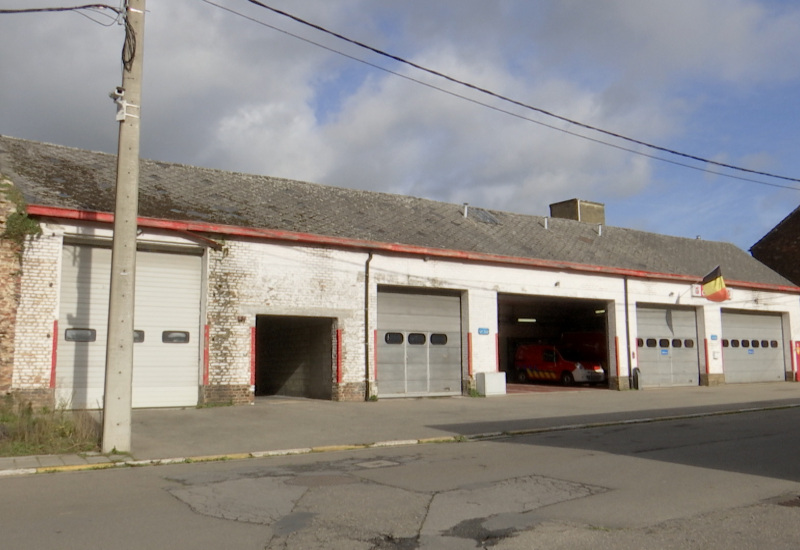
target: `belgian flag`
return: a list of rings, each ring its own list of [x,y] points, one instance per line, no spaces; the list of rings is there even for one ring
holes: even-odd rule
[[[717,266],[715,269],[703,278],[702,283],[703,296],[711,301],[720,302],[730,299],[730,295],[725,285],[721,272],[720,266]]]

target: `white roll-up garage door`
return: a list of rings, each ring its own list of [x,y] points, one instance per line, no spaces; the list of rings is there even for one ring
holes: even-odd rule
[[[383,290],[378,293],[377,385],[380,397],[393,397],[423,395],[457,395],[461,393],[461,305],[460,296],[387,291]]]
[[[196,255],[138,251],[137,256],[133,383],[133,407],[193,406],[197,404],[200,379],[200,307],[202,258]],[[56,401],[70,408],[101,408],[103,402],[111,252],[109,248],[81,245],[64,245],[56,370]]]
[[[637,313],[639,386],[645,388],[649,387],[694,386],[699,385],[699,363],[696,315],[694,309],[682,309],[671,307],[646,307],[638,306]]]
[[[779,314],[768,314],[722,311],[723,363],[726,383],[785,381],[784,349],[782,332],[782,320]]]

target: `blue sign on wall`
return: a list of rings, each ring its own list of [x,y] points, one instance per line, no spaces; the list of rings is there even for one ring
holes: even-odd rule
[[[664,356],[669,354],[668,350],[666,349],[662,349],[661,351],[661,355]]]
[[[478,330],[478,334],[481,335],[488,335],[489,333],[490,332],[488,328],[479,328]]]
[[[712,342],[713,341],[718,339],[718,337],[716,334],[712,334],[710,338],[711,338]]]
[[[752,354],[750,355],[754,354],[754,349],[748,349],[748,354]]]

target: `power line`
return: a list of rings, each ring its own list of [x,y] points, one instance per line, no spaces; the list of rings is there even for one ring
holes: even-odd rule
[[[306,20],[282,10],[272,7],[257,0],[246,0],[247,2],[339,39],[387,58],[409,66],[419,70],[500,100],[544,115],[570,124],[651,149],[672,155],[732,170],[794,182],[800,183],[800,178],[786,176],[750,169],[713,160],[653,144],[571,119],[525,103],[426,67],[351,38]]]
[[[107,26],[83,13],[82,11],[102,12],[102,10],[110,10],[116,14],[114,20],[119,21],[125,28],[125,38],[122,51],[122,63],[126,70],[130,70],[134,58],[136,54],[137,40],[136,35],[127,17],[125,17],[125,9],[115,7],[105,4],[85,4],[76,6],[64,7],[29,8],[9,9],[0,9],[0,14],[19,14],[42,13],[71,12],[76,12],[87,17],[87,18],[96,23]],[[127,5],[128,0],[124,0],[124,4]]]
[[[476,99],[387,68],[343,52],[331,47],[267,23],[209,0],[201,1],[260,25],[297,39],[373,68],[429,88],[492,110],[566,134],[633,154],[697,171],[761,185],[792,190],[800,191],[798,187],[763,181],[697,166],[651,154],[596,138],[591,137],[537,120],[520,114]]]
[[[85,10],[101,10],[105,9],[113,11],[119,15],[123,15],[123,10],[106,4],[86,4],[82,5],[69,7],[28,8],[10,9],[0,9],[0,14],[40,13],[49,12],[61,12]]]

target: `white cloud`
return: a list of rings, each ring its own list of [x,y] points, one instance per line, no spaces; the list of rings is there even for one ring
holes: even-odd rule
[[[331,149],[322,142],[316,128],[313,113],[302,105],[287,103],[271,103],[258,106],[244,106],[231,115],[220,120],[214,133],[214,140],[206,146],[205,154],[224,154],[231,165],[236,166],[237,171],[266,174],[273,176],[310,181],[320,181],[327,171]]]
[[[608,209],[625,216],[608,222],[680,234],[676,218],[694,233],[700,185],[720,185],[693,171],[674,172],[651,160],[582,140],[460,100],[362,65],[196,0],[148,3],[141,151],[150,158],[428,197],[500,209],[544,214],[548,203],[576,196],[616,204]],[[546,110],[646,141],[760,167],[778,166],[785,172],[800,172],[792,144],[798,140],[800,66],[794,58],[800,49],[800,9],[793,3],[774,0],[606,0],[602,2],[551,0],[536,2],[445,0],[438,2],[375,0],[274,0],[276,6],[367,43]],[[113,152],[116,144],[114,109],[106,93],[120,82],[121,27],[104,28],[74,14],[0,17],[0,133]],[[238,0],[220,0],[224,5],[335,48],[431,82],[441,82]],[[745,185],[724,203],[745,219],[758,220],[751,233],[771,219],[755,208],[769,209],[778,222],[792,201],[751,200],[765,189]],[[781,106],[750,117],[752,102],[768,102],[779,85]],[[495,105],[562,128],[564,123],[489,99]],[[660,203],[680,205],[684,216],[653,213]],[[676,195],[662,202],[651,193],[655,190]],[[751,141],[750,128],[759,128],[760,141]],[[448,83],[448,89],[486,99]]]
[[[678,0],[643,2],[636,0],[610,0],[603,2],[550,2],[548,16],[553,25],[543,24],[547,42],[565,58],[569,55],[583,57],[625,75],[631,80],[645,79],[662,85],[677,77],[719,78],[740,82],[755,79],[796,78],[799,70],[791,52],[797,51],[800,14],[796,7],[789,4],[772,8],[769,3],[750,0]],[[646,88],[649,82],[641,82]]]

